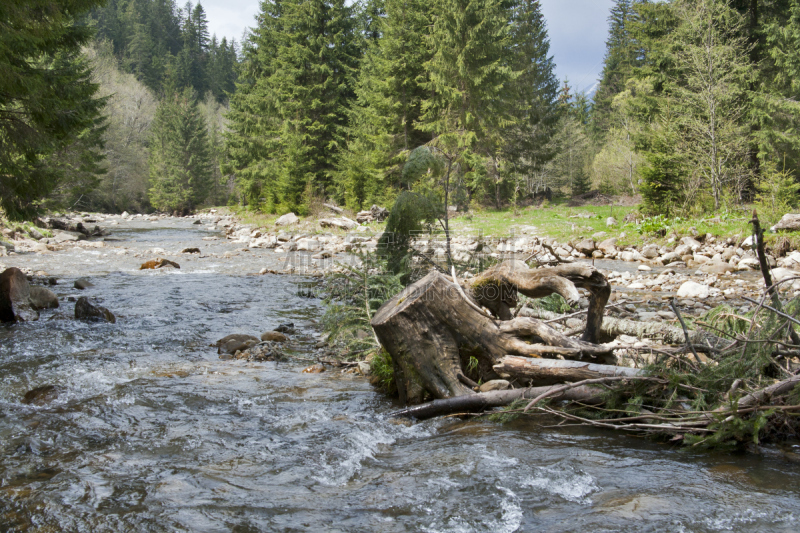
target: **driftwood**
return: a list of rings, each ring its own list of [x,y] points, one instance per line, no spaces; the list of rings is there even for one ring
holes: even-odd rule
[[[458,287],[451,278],[434,270],[384,304],[376,313],[371,322],[380,343],[392,356],[395,380],[401,400],[410,403],[420,403],[427,395],[440,399],[475,394],[466,383],[479,380],[488,381],[499,377],[492,367],[509,354],[533,357],[560,357],[605,364],[615,362],[611,347],[597,344],[604,308],[610,294],[610,288],[603,275],[589,265],[568,265],[532,270],[520,261],[506,261]],[[555,292],[565,297],[568,302],[578,303],[578,286],[590,291],[589,319],[585,333],[580,340],[567,337],[541,321],[526,317],[511,318],[510,310],[516,305],[517,291],[531,297],[543,297]],[[497,319],[480,310],[481,305],[490,310]]]
[[[390,416],[414,418],[421,420],[435,417],[461,413],[479,413],[491,409],[508,405],[518,400],[532,400],[544,394],[555,392],[560,386],[545,386],[489,392],[436,400],[420,405],[414,406],[395,412]],[[601,389],[584,386],[578,386],[558,394],[558,400],[575,401],[590,405],[602,403],[601,394]]]
[[[685,336],[681,328],[658,322],[643,322],[606,316],[603,319],[600,330],[600,339],[613,339],[620,335],[627,335],[639,338],[657,339],[665,344],[680,345],[685,344]],[[690,340],[698,351],[706,352],[712,349],[727,345],[730,342],[699,329],[688,331]],[[563,316],[546,310],[525,308],[520,311],[519,315],[537,318],[543,320],[554,320]]]
[[[498,375],[507,379],[514,379],[523,384],[535,383],[537,385],[547,385],[565,382],[572,382],[605,377],[628,376],[639,376],[643,372],[639,369],[608,365],[603,365],[579,361],[548,359],[536,359],[514,356],[506,356],[493,368]]]

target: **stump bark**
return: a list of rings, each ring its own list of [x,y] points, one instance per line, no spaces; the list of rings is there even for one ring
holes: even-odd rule
[[[522,261],[506,261],[458,287],[452,278],[435,271],[408,287],[383,305],[372,319],[372,326],[380,342],[393,358],[395,380],[401,400],[407,403],[420,403],[428,396],[438,399],[474,394],[470,385],[477,380],[488,381],[499,377],[493,368],[507,355],[572,359],[604,364],[614,364],[615,360],[610,347],[596,344],[605,305],[610,294],[610,288],[603,275],[589,265],[569,265],[531,270]],[[543,297],[553,293],[561,294],[569,303],[578,303],[578,287],[586,288],[591,295],[587,327],[581,339],[568,338],[541,321],[527,317],[512,318],[511,309],[516,305],[517,291],[532,297]],[[495,316],[482,311],[479,306],[487,307]]]

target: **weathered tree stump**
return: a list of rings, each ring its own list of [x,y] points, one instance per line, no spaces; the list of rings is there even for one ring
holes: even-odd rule
[[[392,357],[396,382],[401,400],[410,403],[420,403],[428,395],[438,399],[473,394],[471,386],[477,378],[486,381],[499,378],[493,367],[509,354],[536,357],[558,357],[607,364],[616,362],[610,347],[594,344],[598,337],[604,307],[610,294],[610,288],[603,275],[589,265],[564,265],[552,268],[530,269],[521,261],[507,261],[487,271],[460,287],[443,274],[433,271],[385,303],[372,318],[372,326],[380,342]],[[517,291],[532,297],[542,297],[558,292],[574,305],[579,299],[577,287],[588,289],[591,295],[587,328],[581,340],[569,338],[539,320],[527,317],[512,318],[510,310],[516,304]],[[495,318],[480,310],[480,304],[494,312]]]

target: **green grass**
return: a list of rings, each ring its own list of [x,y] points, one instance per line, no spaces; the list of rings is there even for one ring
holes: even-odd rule
[[[639,217],[639,222],[624,223],[624,217],[630,213],[638,211],[639,206],[594,206],[590,205],[570,207],[563,200],[518,209],[517,214],[510,208],[500,210],[480,208],[451,216],[450,226],[454,236],[462,235],[503,237],[523,234],[555,238],[560,242],[575,242],[603,231],[609,237],[618,237],[618,246],[634,245],[639,246],[646,243],[665,244],[672,235],[680,238],[685,236],[710,234],[719,239],[735,237],[739,242],[752,233],[752,228],[749,222],[753,207],[744,206],[734,211],[725,211],[694,218]],[[228,212],[236,215],[245,224],[272,230],[278,215],[267,214],[232,208],[218,208],[220,214]],[[328,233],[345,235],[347,231],[330,228],[321,228],[314,217],[305,217],[293,230],[313,234]],[[779,239],[786,237],[792,240],[792,249],[796,249],[800,243],[800,232],[776,234],[767,234],[766,239],[768,246],[774,245]],[[367,225],[366,235],[376,235],[382,233],[386,223],[373,222]],[[606,219],[611,216],[615,218],[619,224],[610,228],[606,226]],[[762,226],[766,228],[775,222],[764,220]],[[334,216],[326,212],[321,216]]]

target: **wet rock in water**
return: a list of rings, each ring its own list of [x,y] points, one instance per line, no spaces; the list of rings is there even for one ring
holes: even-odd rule
[[[30,286],[30,301],[32,306],[37,309],[50,309],[59,307],[58,296],[50,290],[46,288],[38,286]]]
[[[282,333],[277,331],[270,331],[272,332],[267,332],[261,335],[261,341],[280,342],[284,342],[288,340],[288,337]]]
[[[0,239],[0,247],[2,247],[11,252],[15,251],[15,246],[11,243]]]
[[[711,261],[701,266],[700,270],[705,273],[716,274],[720,274],[729,273],[735,271],[735,267],[727,262],[715,261]]]
[[[285,226],[294,225],[299,223],[299,217],[293,213],[288,213],[276,219],[275,226]]]
[[[596,242],[592,239],[585,239],[575,244],[575,249],[579,252],[584,254],[590,257],[596,249]]]
[[[304,373],[321,373],[326,371],[326,369],[323,364],[317,363],[306,368],[301,372]]]
[[[190,247],[188,248],[184,248],[181,252],[181,253],[190,254],[200,254],[201,252],[199,248],[195,247]]]
[[[59,231],[54,238],[56,243],[75,242],[86,239],[86,235],[82,233],[67,231]]]
[[[169,266],[174,268],[181,269],[178,263],[162,258],[156,258],[156,259],[148,261],[144,263],[140,266],[140,270],[143,269],[157,269]]]
[[[360,361],[357,366],[359,373],[364,376],[370,376],[371,374],[371,364],[365,361]]]
[[[231,334],[217,341],[214,345],[218,347],[218,354],[223,355],[223,354],[232,355],[238,351],[242,351],[246,350],[260,342],[258,338],[251,335],[241,334]]]
[[[502,379],[495,380],[491,380],[484,383],[479,387],[479,392],[486,392],[511,389],[511,385],[509,381]]]
[[[709,286],[691,281],[685,281],[677,291],[677,297],[682,298],[703,299],[709,297]]]
[[[200,219],[198,219],[193,222],[194,225],[199,225],[203,223]]]
[[[45,385],[33,389],[27,392],[22,399],[22,404],[32,404],[38,406],[42,406],[56,399],[59,395],[60,389],[52,385]]]
[[[84,278],[80,278],[74,282],[74,286],[76,289],[83,290],[95,286],[91,282]]]
[[[31,306],[30,298],[31,293],[29,283],[27,278],[23,272],[17,268],[12,267],[5,270],[0,276],[0,321],[5,322],[30,321],[39,319],[39,313]]]
[[[75,318],[81,320],[115,323],[116,321],[114,314],[104,307],[93,303],[86,297],[81,297],[77,299],[75,307]]]
[[[294,324],[290,322],[288,323],[284,323],[279,325],[274,331],[284,333],[290,333],[294,331]]]

